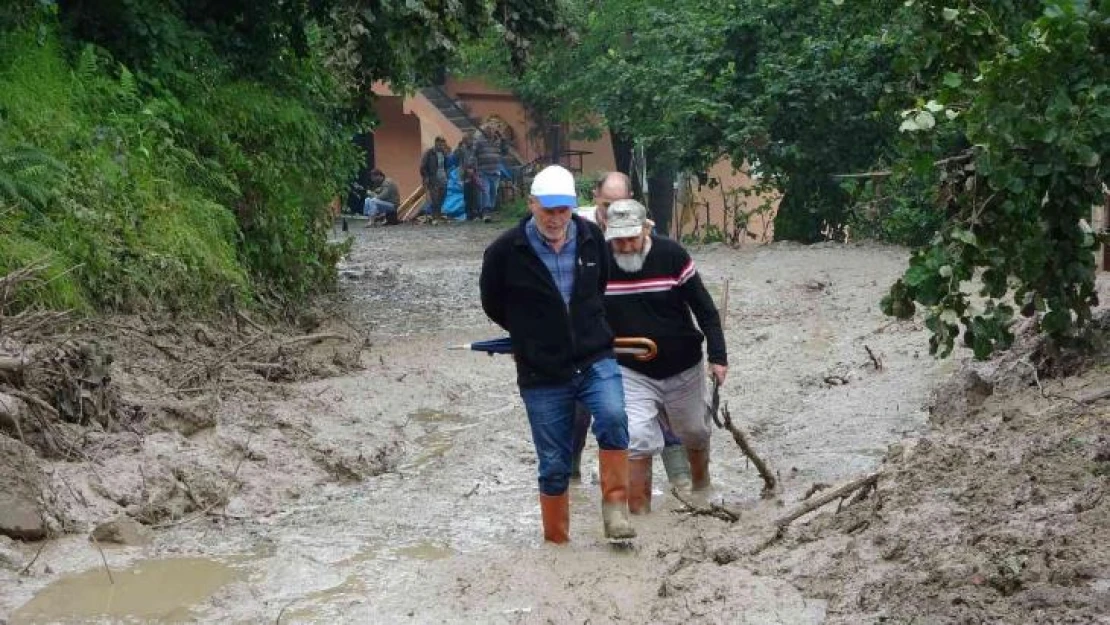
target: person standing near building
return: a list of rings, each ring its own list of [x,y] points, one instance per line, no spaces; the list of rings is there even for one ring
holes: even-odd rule
[[[528,202],[530,214],[497,238],[485,251],[480,278],[481,302],[487,317],[510,333],[519,390],[525,406],[538,459],[540,506],[545,540],[558,544],[569,541],[569,488],[575,401],[585,404],[594,416],[593,431],[598,443],[604,534],[611,539],[624,540],[636,536],[628,516],[628,433],[620,370],[613,349],[613,334],[606,321],[602,302],[610,272],[610,254],[598,226],[571,214],[577,203],[573,174],[557,164],[539,171],[532,183]]]
[[[689,461],[693,492],[706,491],[711,484],[708,470],[711,432],[706,400],[706,366],[702,351],[703,338],[708,344],[709,375],[719,384],[724,383],[728,368],[726,347],[720,316],[688,252],[676,241],[649,233],[645,206],[634,200],[618,200],[607,207],[605,236],[612,249],[613,266],[605,297],[606,317],[617,336],[647,337],[656,343],[659,355],[648,363],[621,357],[621,368],[630,434],[630,475],[629,508],[633,514],[650,512],[653,455],[664,449],[664,435],[659,419],[661,405],[669,423],[684,446]]]
[[[454,153],[456,162],[459,169],[459,178],[463,187],[463,194],[466,213],[468,221],[480,218],[482,205],[481,190],[481,182],[477,167],[477,156],[472,135],[464,134]]]
[[[450,152],[446,140],[442,137],[436,137],[433,146],[426,151],[421,161],[420,170],[423,185],[427,192],[433,220],[441,219],[442,207],[447,185],[447,172],[446,159]]]
[[[476,153],[477,168],[482,184],[482,221],[489,221],[490,214],[497,206],[502,158],[500,146],[492,135],[492,131],[487,128],[477,134],[474,145]]]

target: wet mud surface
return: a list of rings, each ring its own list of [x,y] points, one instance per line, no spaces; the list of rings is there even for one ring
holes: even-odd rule
[[[774,245],[737,251],[713,246],[691,250],[718,304],[729,281],[726,334],[732,367],[721,397],[780,479],[781,491],[774,499],[760,499],[761,479],[726,434],[715,433],[711,468],[715,501],[741,512],[737,524],[686,514],[665,490],[663,471],[657,462],[654,513],[634,519],[640,536],[632,549],[613,550],[602,538],[593,440],[588,445],[581,484],[572,484],[571,545],[559,549],[541,543],[533,450],[510,359],[445,348],[502,333],[484,318],[478,302],[477,277],[483,248],[499,231],[492,226],[352,228],[357,241],[342,267],[334,308],[370,339],[359,371],[289,386],[269,397],[242,397],[222,403],[217,426],[185,441],[175,437],[106,459],[106,482],[131,480],[144,453],[184,457],[219,450],[217,479],[239,482],[224,505],[155,530],[153,545],[142,547],[101,546],[116,583],[109,585],[100,551],[82,533],[49,542],[20,576],[38,546],[0,543],[19,565],[0,570],[0,619],[12,623],[183,620],[229,623],[481,622],[485,623],[644,622],[768,623],[868,622],[884,612],[882,605],[848,608],[866,582],[881,579],[883,561],[847,566],[844,554],[854,534],[829,534],[826,516],[772,544],[772,520],[799,503],[814,483],[837,484],[879,468],[893,444],[927,434],[929,393],[959,368],[959,360],[935,361],[927,353],[925,332],[919,322],[893,322],[880,314],[877,301],[905,264],[905,250],[871,245]],[[882,359],[876,371],[864,345]]]

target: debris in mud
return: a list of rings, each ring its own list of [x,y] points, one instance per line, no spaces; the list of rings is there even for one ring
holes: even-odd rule
[[[721,419],[718,426],[728,431],[732,436],[734,441],[744,454],[746,459],[754,464],[764,483],[760,496],[765,499],[774,496],[777,488],[777,480],[765,461],[756,453],[747,436],[741,428],[734,423],[726,402],[720,409]],[[716,385],[714,394],[716,398]],[[715,414],[713,420],[717,421]]]
[[[734,523],[740,519],[739,513],[718,504],[710,502],[706,505],[702,505],[692,502],[690,498],[684,496],[677,487],[673,487],[671,491],[672,496],[686,507],[678,511],[695,516],[708,516],[720,519],[729,523]]]
[[[316,460],[329,474],[342,481],[360,481],[389,472],[395,471],[403,454],[403,447],[400,442],[394,441],[385,445],[372,449],[363,449],[359,447],[353,449],[331,446],[316,446],[315,451]]]
[[[855,537],[870,537],[871,548],[853,548],[809,571],[800,582],[812,592],[834,585],[832,609],[841,614],[899,622],[927,614],[946,622],[1096,622],[1106,614],[1108,600],[1091,586],[1110,571],[1110,498],[1104,496],[1110,476],[1101,468],[1110,457],[1104,432],[1110,428],[1110,413],[1093,408],[1035,380],[1035,367],[1014,364],[1029,361],[1029,346],[991,362],[968,365],[936,391],[929,418],[933,429],[927,438],[892,446],[886,455],[881,507],[849,506],[845,514],[819,516],[798,531],[793,543],[784,544],[795,561],[839,545],[866,545]],[[1052,383],[1077,389],[1106,386],[1105,363],[1088,363],[1081,378]],[[767,550],[758,557],[774,558],[783,551]],[[828,494],[814,500],[828,502]]]
[[[144,407],[148,415],[149,426],[154,429],[178,433],[183,436],[189,437],[201,431],[215,427],[217,423],[216,412],[216,405],[213,399],[205,397],[200,399],[186,400],[163,399],[148,403]]]
[[[148,545],[152,539],[151,531],[133,519],[122,514],[113,519],[100,524],[92,531],[91,540],[100,543],[108,543],[132,546]]]

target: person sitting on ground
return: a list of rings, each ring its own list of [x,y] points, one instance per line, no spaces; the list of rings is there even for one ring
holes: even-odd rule
[[[671,426],[683,444],[689,461],[693,492],[699,495],[710,488],[708,468],[711,429],[706,412],[706,369],[701,344],[706,339],[710,374],[717,384],[723,384],[727,374],[727,351],[718,311],[705,287],[688,252],[676,241],[649,233],[645,206],[634,200],[619,200],[607,206],[605,236],[611,247],[613,265],[605,296],[606,319],[617,336],[645,337],[657,342],[658,356],[647,363],[625,357],[619,358],[629,427],[629,510],[634,514],[649,512],[652,492],[652,456],[664,450],[665,438],[659,419],[661,405]]]
[[[396,183],[385,175],[380,169],[373,169],[370,175],[371,188],[368,192],[364,205],[364,215],[369,218],[367,226],[373,225],[380,215],[384,218],[384,222],[391,225],[398,223],[397,216],[397,209],[400,202],[400,194]]]

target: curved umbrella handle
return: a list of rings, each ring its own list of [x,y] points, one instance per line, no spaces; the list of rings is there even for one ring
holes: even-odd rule
[[[614,339],[614,347],[618,353],[625,353],[633,355],[634,359],[644,362],[653,360],[657,355],[657,347],[654,341],[650,339],[641,337],[618,337]]]

